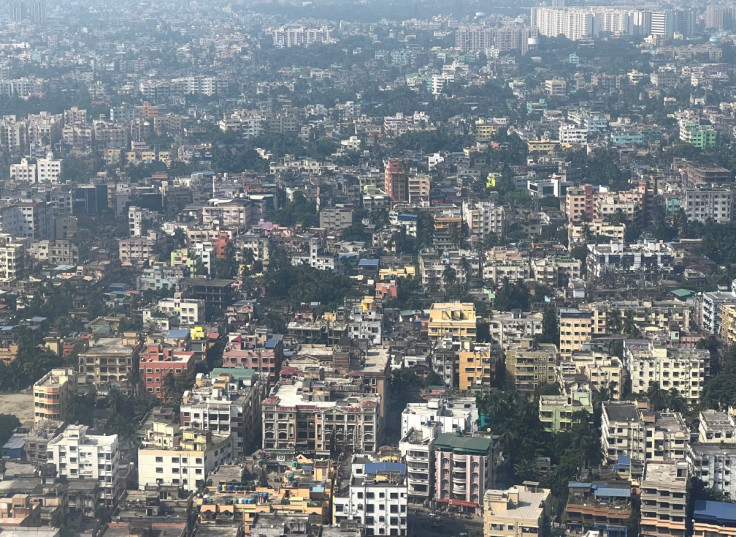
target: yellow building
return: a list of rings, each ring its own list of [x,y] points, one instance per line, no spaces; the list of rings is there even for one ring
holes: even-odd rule
[[[483,140],[487,140],[494,137],[498,134],[499,130],[499,125],[496,123],[488,122],[484,119],[480,119],[476,120],[474,128],[476,138]]]
[[[408,177],[408,194],[410,203],[414,203],[423,200],[429,200],[430,190],[430,177],[425,174],[418,174],[416,175],[412,175]]]
[[[490,345],[486,346],[473,345],[471,342],[463,342],[463,346],[458,355],[458,366],[459,370],[458,385],[461,391],[477,390],[490,388],[493,378],[495,370],[492,364],[491,349]]]
[[[432,304],[429,314],[428,331],[429,338],[435,341],[439,341],[448,338],[459,346],[462,341],[474,341],[476,337],[476,315],[475,308],[473,303],[467,303],[453,302],[451,303],[436,303]]]
[[[729,345],[736,343],[736,304],[730,304],[726,303],[721,308],[721,330],[720,335],[723,340]]]
[[[596,237],[602,237],[607,241],[609,240],[622,243],[625,242],[626,225],[622,223],[620,224],[612,224],[600,219],[596,219],[591,222],[579,223],[570,222],[568,229],[568,240],[570,245],[585,243],[589,238],[596,243]]]
[[[582,349],[583,343],[590,342],[593,334],[593,313],[588,311],[583,311],[575,309],[561,309],[559,313],[560,355],[570,357],[573,351]]]
[[[412,265],[408,265],[403,267],[383,268],[379,269],[379,281],[385,281],[394,280],[400,278],[414,278],[416,275],[416,267]]]
[[[556,368],[559,363],[557,349],[554,344],[538,344],[532,339],[526,338],[513,345],[506,352],[506,372],[510,380],[518,391],[530,395],[542,384],[556,383]]]
[[[483,502],[484,506],[484,537],[526,537],[531,534],[540,537],[544,537],[544,521],[549,503],[550,490],[541,488],[535,482],[524,482],[524,484],[513,487],[507,490],[489,490],[485,493]]]
[[[77,390],[77,372],[71,367],[53,369],[36,382],[33,389],[34,397],[34,423],[46,420],[53,420],[64,421],[69,420]]]

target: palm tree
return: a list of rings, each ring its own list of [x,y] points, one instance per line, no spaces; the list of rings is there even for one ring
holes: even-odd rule
[[[651,381],[647,391],[647,395],[651,409],[652,410],[657,411],[662,410],[668,407],[670,402],[669,393],[661,388],[658,383]]]

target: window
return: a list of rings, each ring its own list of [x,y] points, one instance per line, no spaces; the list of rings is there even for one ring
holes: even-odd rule
[[[155,462],[160,463],[164,462],[163,461],[163,457],[158,457],[158,455],[155,459]]]

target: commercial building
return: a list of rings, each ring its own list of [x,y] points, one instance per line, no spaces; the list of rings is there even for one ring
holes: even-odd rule
[[[688,471],[688,463],[683,460],[671,460],[662,462],[647,464],[644,477],[641,486],[641,512],[640,533],[641,537],[683,537],[686,533],[686,519]]]
[[[435,440],[435,498],[437,502],[457,507],[462,511],[475,512],[481,508],[485,491],[493,487],[494,481],[496,451],[494,449],[494,442],[492,438],[483,436],[466,436],[456,433],[440,433]]]
[[[57,470],[57,474],[71,480],[88,479],[96,481],[100,491],[100,500],[107,506],[112,507],[117,501],[125,488],[125,468],[120,461],[118,435],[87,435],[88,427],[84,425],[70,425],[59,435],[47,444],[47,456],[48,462],[53,463]]]
[[[351,464],[351,475],[348,483],[342,484],[333,499],[333,525],[354,521],[364,527],[366,537],[383,535],[407,536],[408,494],[406,479],[406,465],[402,463],[388,462],[380,462],[370,457],[355,454]]]
[[[192,429],[181,429],[179,425],[155,420],[152,428],[146,431],[146,435],[138,452],[139,489],[143,490],[147,484],[157,484],[182,487],[186,490],[195,491],[201,488],[209,475],[219,466],[230,462],[233,454],[232,437],[230,433],[220,434]]]
[[[69,420],[74,409],[77,392],[77,374],[73,367],[53,369],[36,382],[33,387],[34,403],[34,424],[45,420],[64,421]]]
[[[484,512],[483,517],[484,537],[523,537],[527,535],[536,535],[540,537],[544,537],[545,518],[549,513],[549,504],[550,490],[538,487],[538,483],[526,482],[524,484],[515,486],[505,490],[488,490],[485,494],[483,500]]]

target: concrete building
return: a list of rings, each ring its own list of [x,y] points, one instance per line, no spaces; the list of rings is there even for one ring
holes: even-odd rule
[[[262,446],[264,450],[274,452],[282,451],[302,453],[324,452],[339,446],[349,446],[357,452],[372,452],[376,451],[380,430],[379,409],[381,405],[381,396],[366,394],[347,378],[307,378],[289,382],[281,382],[272,389],[271,395],[262,401],[263,427],[263,437]]]
[[[449,337],[459,349],[462,341],[474,341],[476,336],[476,317],[475,308],[472,303],[466,303],[455,302],[451,303],[436,303],[432,304],[429,314],[428,333],[430,340],[438,341]]]
[[[538,344],[532,339],[526,338],[512,344],[506,351],[506,372],[517,390],[531,396],[541,384],[554,384],[556,380],[556,368],[559,362],[559,358],[556,346],[552,344]]]
[[[171,486],[180,486],[189,491],[195,491],[202,487],[210,473],[221,465],[230,463],[232,456],[232,437],[230,433],[220,434],[192,429],[181,429],[177,424],[155,421],[152,428],[146,431],[146,435],[138,451],[139,489],[143,490],[146,485],[154,483]]]
[[[221,434],[232,433],[234,454],[238,456],[248,454],[260,446],[261,432],[261,405],[265,388],[258,375],[254,370],[241,368],[217,368],[210,375],[198,374],[194,387],[183,394],[180,410],[180,425],[185,428],[191,428]]]
[[[624,359],[627,364],[631,381],[631,390],[633,394],[646,394],[651,383],[657,384],[664,392],[674,389],[692,408],[699,403],[705,380],[707,365],[710,361],[710,353],[705,349],[669,348],[656,346],[652,343],[642,344],[626,342],[624,353]]]
[[[519,310],[512,310],[509,312],[499,312],[494,310],[491,316],[489,329],[491,337],[494,343],[502,349],[508,348],[513,341],[528,338],[533,339],[535,335],[541,334],[543,314],[539,312],[530,313]]]
[[[353,212],[352,208],[336,206],[337,207],[327,207],[320,210],[320,227],[332,230],[341,230],[352,226]]]
[[[118,435],[87,435],[88,427],[84,425],[69,425],[65,431],[48,443],[47,448],[47,456],[48,462],[53,463],[57,470],[57,475],[72,480],[87,479],[96,481],[100,491],[100,500],[104,505],[111,507],[117,502],[125,488],[125,468],[120,461]]]
[[[461,511],[476,512],[483,507],[482,502],[486,490],[492,488],[494,481],[496,451],[492,438],[481,436],[465,436],[454,433],[440,433],[435,440],[435,485],[436,489],[435,498],[437,502],[460,508]]]
[[[611,462],[615,463],[621,455],[641,462],[677,460],[682,459],[687,455],[687,444],[690,438],[689,431],[681,415],[673,412],[651,412],[642,408],[638,408],[636,403],[622,402],[609,402],[603,404],[601,423],[602,435],[601,439],[604,456]]]
[[[384,179],[385,191],[386,195],[394,202],[408,201],[408,179],[402,163],[398,158],[391,158],[385,165]]]
[[[581,411],[587,411],[592,417],[593,413],[592,396],[590,391],[582,390],[572,392],[568,395],[542,395],[539,399],[539,418],[543,428],[547,431],[555,433],[562,431],[569,430],[572,426],[574,422],[574,413]]]
[[[53,369],[38,380],[33,386],[34,404],[34,423],[38,423],[46,420],[63,421],[69,420],[73,411],[77,392],[77,374],[73,367]]]
[[[4,234],[0,236],[0,281],[13,281],[23,277],[25,268],[25,248],[22,242],[17,242],[9,235]]]
[[[505,224],[505,212],[502,206],[497,206],[491,202],[472,202],[464,201],[462,207],[462,218],[470,236],[481,240],[491,233],[501,238],[504,234]]]
[[[408,494],[406,479],[406,465],[402,463],[382,462],[363,455],[354,455],[351,464],[351,475],[347,486],[341,486],[333,498],[333,514],[332,521],[335,525],[351,521],[359,523],[364,527],[366,537],[383,535],[407,536]]]
[[[683,537],[686,533],[686,519],[688,472],[688,463],[683,460],[672,460],[648,464],[645,471],[645,475],[641,485],[641,512],[640,535],[644,537]]]
[[[402,437],[399,443],[399,448],[407,467],[407,489],[409,502],[422,503],[429,501],[433,497],[434,479],[434,454],[435,450],[434,441],[440,428],[438,423],[427,422],[416,429],[411,427]]]
[[[591,341],[593,333],[593,314],[589,311],[583,311],[575,309],[560,309],[559,318],[560,354],[565,357],[570,357],[574,351],[581,350],[584,344]]]
[[[549,504],[550,490],[538,487],[538,483],[526,482],[524,484],[515,486],[505,490],[488,490],[485,494],[483,500],[484,511],[483,516],[484,537],[523,537],[529,535],[544,537],[545,518],[549,513]]]
[[[684,196],[681,205],[685,212],[689,221],[706,222],[711,219],[717,223],[723,223],[731,221],[733,210],[733,192],[730,188],[725,188],[714,185],[709,185],[699,184],[692,188],[684,189]]]
[[[401,418],[401,436],[407,436],[411,430],[419,431],[429,423],[438,425],[438,433],[473,433],[477,431],[478,413],[475,397],[464,397],[443,395],[431,398],[425,403],[408,403],[402,413]]]
[[[175,378],[193,369],[195,364],[195,353],[191,351],[183,351],[174,349],[172,345],[161,343],[146,345],[141,352],[139,362],[139,373],[141,381],[147,392],[152,394],[159,398],[168,400],[170,396],[166,388],[166,377],[170,374]]]
[[[133,366],[134,357],[139,353],[141,347],[137,334],[130,334],[120,338],[101,338],[93,342],[88,350],[79,354],[78,363],[79,382],[95,387],[96,391],[101,394],[106,394],[111,387],[116,387],[124,392],[128,392],[127,380]]]
[[[631,484],[627,481],[599,482],[592,483],[572,481],[568,485],[568,500],[565,509],[565,516],[569,529],[577,534],[581,534],[586,530],[595,530],[604,532],[611,537],[627,535],[625,527],[628,519],[632,512]]]
[[[463,341],[457,355],[458,373],[458,387],[461,392],[483,390],[491,387],[495,373],[495,362],[492,356],[491,346],[471,343],[470,341]]]
[[[575,187],[567,189],[565,200],[565,208],[567,217],[569,222],[577,222],[585,218],[593,219],[595,209],[595,194],[593,185],[584,185],[579,187]]]

